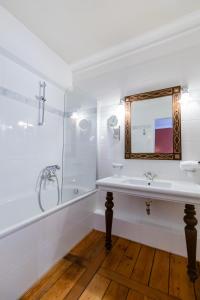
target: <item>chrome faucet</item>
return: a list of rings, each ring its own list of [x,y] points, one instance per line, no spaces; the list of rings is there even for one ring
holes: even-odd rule
[[[153,181],[156,176],[157,178],[157,175],[152,173],[153,172],[147,171],[149,172],[145,172],[144,175],[148,180]]]
[[[54,180],[57,180],[56,171],[60,169],[60,166],[56,165],[50,165],[43,169],[42,176],[43,181],[44,179],[43,186],[45,190],[47,182],[47,181],[52,182],[52,183],[56,181]]]

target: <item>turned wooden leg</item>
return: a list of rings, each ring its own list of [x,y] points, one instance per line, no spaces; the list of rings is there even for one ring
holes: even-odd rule
[[[109,250],[112,248],[112,242],[111,233],[112,229],[113,211],[114,204],[113,201],[113,193],[111,192],[107,192],[106,200],[105,205],[106,209],[105,214],[106,230],[106,234],[105,245],[106,249]]]
[[[185,207],[184,214],[185,212],[184,221],[186,225],[185,228],[185,235],[186,239],[187,251],[188,259],[187,272],[191,281],[194,282],[198,277],[198,272],[196,260],[196,256],[197,238],[197,231],[195,227],[197,224],[197,220],[195,217],[196,213],[194,205],[186,204]]]

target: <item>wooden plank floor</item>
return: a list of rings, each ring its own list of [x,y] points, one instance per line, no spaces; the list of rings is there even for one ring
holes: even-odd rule
[[[62,259],[39,281],[21,297],[21,300],[34,300],[38,299],[47,300],[74,300],[78,299],[85,300],[153,300],[200,300],[200,278],[194,284],[189,281],[186,272],[186,259],[182,257],[159,250],[118,237],[113,237],[113,249],[108,253],[104,248],[104,233],[94,230],[88,235]]]

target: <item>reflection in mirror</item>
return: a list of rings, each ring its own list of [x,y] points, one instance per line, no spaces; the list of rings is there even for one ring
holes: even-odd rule
[[[153,91],[127,96],[125,98],[125,159],[141,159],[176,160],[181,160],[181,113],[180,104],[181,86],[176,86],[174,87]]]
[[[152,99],[137,101],[131,103],[131,153],[173,153],[173,132],[172,109],[172,95],[169,96]]]

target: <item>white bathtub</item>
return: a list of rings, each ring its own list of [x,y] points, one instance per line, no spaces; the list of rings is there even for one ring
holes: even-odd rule
[[[57,261],[63,256],[93,228],[93,214],[95,206],[96,194],[96,190],[90,191],[83,195],[84,190],[79,189],[79,194],[75,198],[71,200],[74,195],[73,190],[66,186],[63,191],[63,203],[44,212],[41,212],[35,197],[12,201],[0,206],[0,223],[1,227],[0,234],[0,263],[1,267],[0,284],[0,299],[7,300],[16,300]]]
[[[62,190],[62,197],[60,201],[59,205],[57,205],[57,195],[54,188],[49,190],[46,197],[43,201],[45,212],[42,212],[39,206],[38,201],[37,193],[18,199],[10,201],[0,205],[0,238],[5,236],[25,226],[43,218],[63,208],[79,201],[84,197],[84,198],[88,196],[92,193],[94,193],[94,190],[90,190],[81,187],[77,189],[71,186],[65,186]]]

